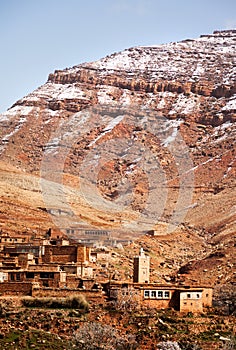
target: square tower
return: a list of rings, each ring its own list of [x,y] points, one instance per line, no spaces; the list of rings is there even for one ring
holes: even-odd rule
[[[141,247],[139,256],[135,256],[134,258],[133,273],[133,282],[136,283],[149,283],[150,262],[150,257],[144,254],[143,247],[142,249]]]

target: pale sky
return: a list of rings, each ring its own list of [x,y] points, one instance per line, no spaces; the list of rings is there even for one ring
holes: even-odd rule
[[[0,92],[0,112],[4,111],[16,101],[46,82],[49,73],[84,62],[93,61],[105,56],[133,46],[158,44],[176,41],[188,38],[196,38],[203,34],[209,34],[215,30],[236,29],[236,0],[109,0],[0,0],[0,64],[0,75],[1,79]]]

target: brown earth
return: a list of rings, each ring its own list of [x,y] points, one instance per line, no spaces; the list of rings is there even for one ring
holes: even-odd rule
[[[43,349],[58,349],[58,350],[74,348],[73,343],[74,335],[86,324],[96,322],[105,325],[110,325],[115,328],[120,337],[124,338],[128,335],[134,335],[139,345],[138,349],[154,349],[159,342],[168,340],[177,342],[186,349],[191,345],[203,350],[216,349],[223,349],[227,341],[223,339],[231,339],[235,331],[235,317],[231,316],[227,317],[215,313],[214,310],[209,310],[205,315],[182,315],[170,310],[161,310],[157,311],[149,309],[135,310],[126,310],[120,311],[110,307],[108,311],[102,303],[92,306],[88,313],[81,312],[80,310],[29,308],[22,306],[20,297],[0,297],[1,306],[0,323],[0,347],[7,350],[19,348],[26,349],[32,348]]]

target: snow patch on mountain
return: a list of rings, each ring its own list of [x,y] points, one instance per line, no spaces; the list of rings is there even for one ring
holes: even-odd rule
[[[172,108],[170,112],[169,111],[169,115],[177,113],[188,114],[192,113],[195,109],[196,111],[197,103],[193,98],[190,98],[183,94],[180,94],[177,99],[175,103],[172,106]]]
[[[49,82],[47,82],[47,83],[37,89],[22,99],[21,101],[25,102],[26,101],[36,101],[42,99],[55,99],[59,100],[70,99],[82,99],[86,98],[85,92],[79,87],[74,84],[57,84]]]
[[[234,97],[231,97],[224,107],[223,106],[222,111],[227,111],[236,110],[236,95],[232,96]]]
[[[110,132],[124,119],[124,115],[119,115],[121,116],[118,116],[112,119],[103,130],[101,134],[91,142],[90,142],[89,146],[91,146],[93,145],[106,134]]]

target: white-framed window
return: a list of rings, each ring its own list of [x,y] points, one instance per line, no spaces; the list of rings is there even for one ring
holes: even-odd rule
[[[157,291],[153,290],[151,292],[151,298],[156,298],[156,292]]]
[[[170,291],[162,290],[144,290],[144,298],[149,299],[170,299],[171,295]]]
[[[169,300],[170,296],[170,292],[168,291],[164,291],[164,298],[168,298]]]
[[[195,291],[191,292],[183,293],[183,295],[182,299],[201,299],[202,297],[202,293],[200,292],[196,292]]]

